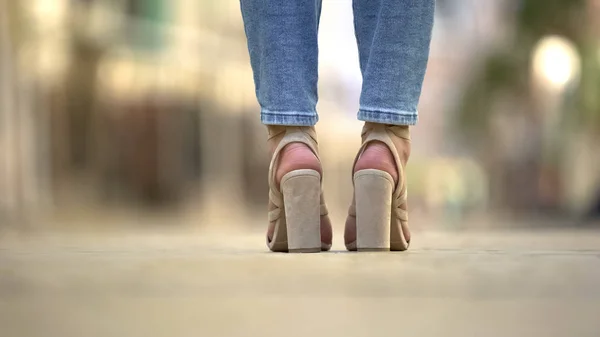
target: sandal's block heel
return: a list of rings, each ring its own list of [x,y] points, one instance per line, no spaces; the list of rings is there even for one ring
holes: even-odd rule
[[[356,235],[356,247],[358,251],[390,251],[392,196],[395,186],[393,179],[389,173],[379,170],[369,169],[359,171],[354,174],[354,178],[356,205],[356,226],[357,231]]]
[[[288,250],[291,253],[313,253],[321,251],[320,220],[320,211],[321,179],[320,174],[316,171],[308,169],[296,170],[287,174],[282,178],[281,187],[284,203]]]

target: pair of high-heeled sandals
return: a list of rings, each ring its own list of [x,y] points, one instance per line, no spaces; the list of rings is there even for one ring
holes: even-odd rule
[[[373,142],[381,142],[389,148],[394,158],[398,174],[397,184],[390,174],[384,171],[373,169],[359,170],[353,174],[354,198],[346,220],[345,241],[346,248],[351,251],[402,251],[408,248],[410,240],[408,225],[406,178],[404,172],[410,149],[410,138],[408,126],[402,126],[366,123],[362,132],[362,144],[354,163],[354,166],[367,146]],[[278,144],[274,151],[269,169],[269,197],[270,201],[269,212],[270,229],[267,235],[267,244],[270,250],[277,252],[295,252],[304,253],[326,251],[331,248],[331,242],[321,242],[321,230],[331,231],[329,217],[322,190],[322,177],[319,172],[309,169],[294,170],[284,175],[279,185],[276,184],[275,174],[280,152],[287,145],[293,143],[304,143],[319,159],[317,138],[314,127],[268,126],[269,139]]]

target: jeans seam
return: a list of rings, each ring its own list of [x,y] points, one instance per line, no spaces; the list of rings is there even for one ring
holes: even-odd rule
[[[292,116],[309,117],[314,117],[316,114],[316,112],[295,111],[276,111],[266,110],[264,109],[260,112],[264,115],[270,115],[282,117]]]
[[[263,109],[261,112],[261,123],[268,125],[278,125],[301,126],[311,126],[315,125],[318,121],[318,116],[316,112],[290,111],[285,112],[283,111],[279,112],[275,112]]]
[[[390,114],[408,116],[413,116],[418,114],[417,111],[400,110],[381,108],[364,107],[360,107],[359,110],[362,111],[373,113],[379,113]]]

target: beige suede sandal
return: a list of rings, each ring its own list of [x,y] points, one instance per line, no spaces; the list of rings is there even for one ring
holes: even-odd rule
[[[270,141],[278,142],[273,154],[269,169],[269,217],[270,226],[267,236],[267,244],[270,250],[276,252],[307,253],[325,251],[331,249],[331,242],[321,242],[321,228],[331,233],[331,224],[329,220],[327,208],[324,201],[321,184],[322,178],[320,173],[311,169],[294,170],[284,175],[278,189],[275,177],[279,154],[284,147],[291,143],[302,143],[307,145],[320,161],[315,127],[267,126]],[[273,236],[268,237],[271,231]]]
[[[387,145],[393,155],[398,171],[398,183],[394,185],[394,180],[390,174],[384,171],[373,169],[358,170],[353,176],[354,190],[354,199],[350,208],[346,225],[345,238],[346,248],[351,251],[402,251],[408,249],[410,238],[410,233],[408,227],[407,194],[406,178],[404,169],[410,153],[410,135],[408,126],[400,126],[371,123],[365,123],[362,133],[362,144],[359,152],[354,162],[354,167],[369,143],[378,141]]]

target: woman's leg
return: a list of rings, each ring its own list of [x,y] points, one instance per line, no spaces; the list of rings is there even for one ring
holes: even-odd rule
[[[435,0],[354,0],[355,31],[358,45],[363,82],[358,119],[366,122],[362,136],[363,144],[354,167],[355,195],[346,224],[345,241],[349,249],[402,250],[407,249],[410,239],[407,217],[405,168],[410,152],[409,125],[416,124],[418,117],[417,108],[428,59],[435,4]],[[388,206],[382,206],[378,212],[373,205],[375,199],[392,206],[391,212]],[[387,189],[388,183],[387,178],[392,190]],[[380,193],[390,193],[381,197]]]
[[[332,230],[322,195],[315,200],[309,196],[312,171],[321,176],[321,170],[314,126],[319,119],[316,112],[318,68],[318,28],[322,0],[240,0],[256,88],[256,95],[261,108],[261,122],[267,126],[269,134],[269,144],[272,160],[269,174],[270,196],[269,215],[270,221],[267,236],[269,249],[276,251],[304,251],[327,250],[331,246]],[[288,195],[293,195],[287,202],[283,196],[287,177],[301,173],[300,179],[307,179],[308,184],[298,184],[288,189]],[[294,216],[295,213],[306,213],[305,207],[315,214],[317,223],[312,223],[310,214]],[[320,223],[321,233],[315,233],[307,227],[317,226],[317,231]],[[321,207],[314,209],[310,205],[315,203]],[[315,247],[313,236],[318,242],[318,235],[320,240]],[[297,230],[298,235],[292,234],[295,226]],[[303,172],[309,172],[309,176],[302,176]]]
[[[257,96],[261,109],[261,122],[266,125],[313,126],[319,120],[316,112],[318,68],[318,28],[321,9],[321,0],[241,0],[241,5]]]
[[[435,0],[354,0],[353,5],[355,20],[355,30],[359,51],[361,71],[363,75],[363,82],[358,119],[367,122],[400,125],[413,125],[417,123],[418,117],[417,107],[428,60],[435,4]],[[375,168],[389,172],[396,181],[398,179],[392,154],[384,144],[374,142],[367,150],[357,163],[355,170]]]
[[[318,120],[316,105],[318,98],[317,90],[318,70],[318,30],[321,8],[321,0],[241,0],[241,6],[255,84],[256,94],[261,110],[261,122],[266,125],[303,126],[314,126]],[[282,150],[277,171],[277,183],[287,173],[295,169],[305,168],[320,169],[320,164],[308,147],[296,142]],[[270,142],[271,153],[272,155],[278,142]]]

